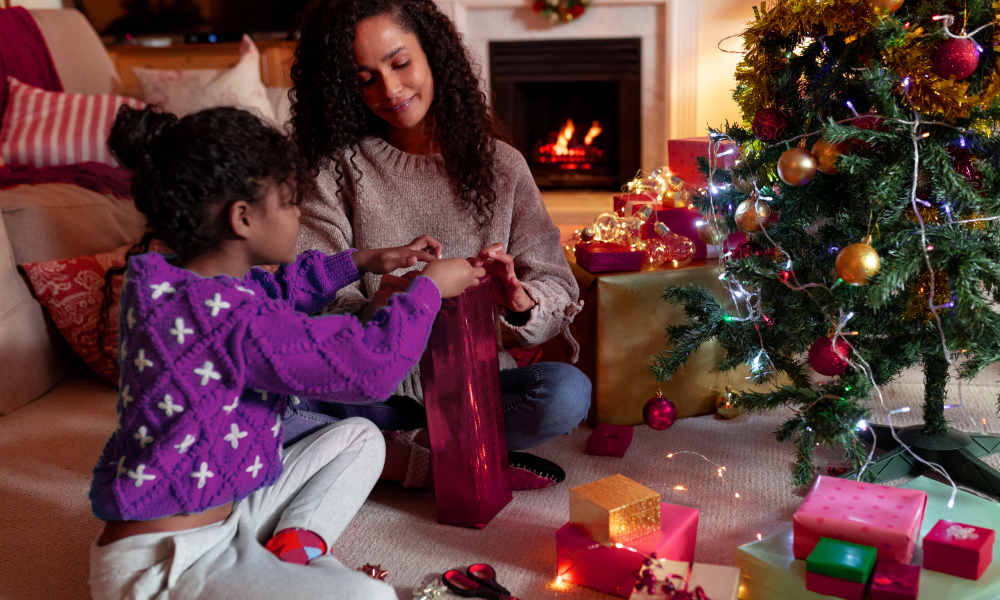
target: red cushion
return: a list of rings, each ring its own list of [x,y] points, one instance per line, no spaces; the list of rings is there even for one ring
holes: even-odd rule
[[[123,278],[119,277],[114,280],[111,305],[109,312],[103,353],[98,346],[100,312],[104,294],[105,274],[112,266],[124,266],[124,258],[131,244],[105,253],[22,265],[40,303],[45,307],[57,328],[80,358],[105,381],[113,385],[118,385],[119,371],[117,360],[119,301]],[[157,245],[156,250],[165,250],[161,245]]]

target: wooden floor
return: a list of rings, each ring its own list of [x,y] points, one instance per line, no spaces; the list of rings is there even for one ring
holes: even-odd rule
[[[594,191],[585,190],[581,191],[542,191],[543,200],[553,221],[560,229],[564,241],[576,230],[582,229],[590,225],[599,214],[613,211],[613,197],[617,193],[612,191]]]

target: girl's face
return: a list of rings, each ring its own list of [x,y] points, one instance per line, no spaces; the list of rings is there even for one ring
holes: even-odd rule
[[[426,57],[415,34],[402,31],[391,15],[381,15],[363,20],[356,25],[353,47],[364,103],[374,113],[383,119],[392,127],[405,130],[422,124],[428,112],[434,96],[433,76]]]
[[[286,184],[281,185],[271,184],[263,200],[255,208],[257,213],[255,227],[257,234],[248,239],[254,264],[266,265],[277,264],[292,264],[296,258],[296,245],[299,227],[300,208],[297,204],[293,203],[294,195],[290,186]]]

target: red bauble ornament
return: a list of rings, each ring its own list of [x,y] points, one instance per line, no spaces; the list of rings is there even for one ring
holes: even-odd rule
[[[788,117],[782,110],[775,108],[768,108],[760,111],[755,115],[752,124],[752,130],[757,139],[766,143],[772,143],[781,140],[786,136],[788,129]]]
[[[540,13],[544,9],[545,5],[545,3],[541,1],[536,1],[533,5],[532,7],[534,11]]]
[[[954,75],[956,81],[960,81],[969,77],[977,69],[979,62],[979,51],[975,42],[968,38],[948,38],[937,50],[933,58],[934,73],[944,79],[948,79]]]
[[[842,338],[837,338],[835,351],[829,337],[821,337],[811,345],[808,354],[808,359],[811,367],[820,374],[826,376],[838,376],[850,365],[846,359],[850,350],[848,343]]]
[[[661,431],[669,428],[676,422],[676,408],[674,404],[671,400],[661,397],[659,390],[656,396],[649,399],[645,404],[643,408],[643,418],[645,423],[653,429]]]
[[[889,130],[884,124],[882,118],[874,115],[864,115],[853,120],[852,125],[857,128],[866,130],[885,131]],[[854,139],[849,142],[850,148],[860,152],[866,152],[874,148],[873,146],[862,140]],[[882,144],[875,144],[874,149],[879,149]]]
[[[569,12],[574,18],[579,18],[585,11],[585,7],[579,4],[571,8]]]
[[[757,243],[750,241],[745,241],[736,246],[736,247],[733,251],[733,257],[738,260],[746,258],[750,256],[761,256],[765,254],[765,250]]]

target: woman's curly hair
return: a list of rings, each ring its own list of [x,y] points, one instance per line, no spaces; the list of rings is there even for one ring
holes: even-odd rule
[[[141,110],[123,106],[119,111],[109,136],[108,147],[118,162],[132,171],[130,188],[136,207],[146,218],[146,231],[141,241],[128,251],[126,258],[149,251],[153,239],[161,242],[177,255],[177,262],[182,264],[217,249],[222,242],[234,236],[229,220],[229,207],[240,199],[254,205],[263,200],[272,183],[287,184],[293,189],[293,201],[298,202],[315,189],[312,173],[290,139],[254,114],[235,108],[211,108],[180,118],[150,105]],[[112,300],[113,280],[125,273],[125,266],[110,268],[106,274],[100,323],[106,323]],[[102,328],[99,347],[104,348],[104,332]]]
[[[446,172],[453,181],[465,209],[473,211],[477,223],[482,227],[491,221],[496,198],[494,166],[497,139],[506,137],[503,129],[487,102],[471,60],[452,21],[439,10],[433,0],[320,0],[302,15],[301,39],[291,71],[294,93],[291,109],[294,137],[308,165],[315,173],[332,163],[338,184],[338,194],[343,194],[344,174],[338,157],[349,153],[353,169],[357,143],[364,136],[385,134],[386,122],[365,107],[353,51],[356,23],[380,15],[391,15],[402,30],[415,35],[427,57],[434,81],[434,98],[429,112],[442,153]]]

